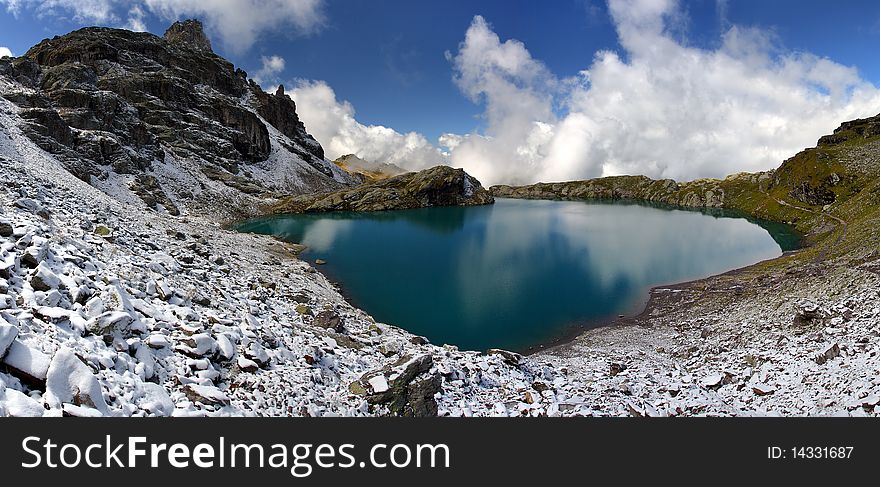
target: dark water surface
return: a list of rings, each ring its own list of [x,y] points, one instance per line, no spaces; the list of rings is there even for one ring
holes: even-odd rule
[[[434,343],[451,343],[466,349],[484,350],[495,347],[519,350],[554,339],[574,326],[594,326],[606,318],[639,311],[651,287],[705,277],[773,258],[798,246],[798,236],[787,226],[746,219],[729,213],[688,211],[632,204],[498,199],[495,205],[469,208],[453,207],[370,213],[331,213],[274,217],[244,222],[237,230],[272,235],[309,246],[302,258],[327,260],[320,269],[339,283],[352,302],[382,322],[393,324],[430,339]]]

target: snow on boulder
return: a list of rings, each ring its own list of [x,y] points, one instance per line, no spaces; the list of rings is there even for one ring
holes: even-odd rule
[[[208,355],[213,355],[217,348],[217,341],[208,334],[204,333],[199,333],[191,336],[184,340],[185,347],[181,347],[182,350],[189,355],[197,357],[202,357]]]
[[[5,415],[12,417],[41,417],[46,409],[37,401],[19,391],[7,388],[4,392],[0,392],[0,416]]]
[[[147,412],[156,416],[165,417],[171,416],[175,408],[174,402],[173,402],[165,388],[157,384],[149,382],[145,382],[142,387],[143,391],[143,395],[138,402],[139,407]]]
[[[231,360],[235,355],[235,351],[236,349],[234,344],[227,334],[221,333],[216,337],[217,343],[218,351],[221,358],[225,360]]]
[[[90,320],[86,324],[86,330],[95,335],[105,335],[110,334],[115,331],[124,332],[128,331],[135,319],[132,315],[125,311],[107,311]]]
[[[205,405],[227,405],[230,403],[230,399],[226,394],[215,387],[198,385],[196,384],[189,384],[183,387],[183,392],[190,401],[201,403]]]
[[[62,347],[57,351],[51,361],[48,372],[45,398],[48,405],[53,408],[62,408],[65,403],[95,409],[105,416],[110,416],[110,411],[104,399],[101,387],[97,379],[89,367],[84,364],[70,349]]]
[[[7,351],[15,340],[18,334],[18,328],[8,323],[2,318],[0,318],[0,358],[4,357]]]
[[[38,350],[32,348],[24,344],[18,340],[14,340],[2,360],[12,374],[27,383],[34,384],[41,384],[46,381],[50,362],[50,357]]]
[[[53,289],[57,289],[60,285],[60,280],[56,274],[44,263],[40,263],[38,266],[34,275],[30,281],[31,287],[36,291],[42,291],[46,292]]]

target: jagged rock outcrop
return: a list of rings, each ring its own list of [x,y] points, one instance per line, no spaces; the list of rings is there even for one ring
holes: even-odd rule
[[[199,21],[191,20],[173,24],[163,37],[109,28],[87,28],[40,42],[20,58],[0,60],[0,95],[19,106],[22,129],[42,148],[58,156],[72,174],[116,196],[177,214],[181,206],[208,214],[250,213],[261,197],[338,189],[358,181],[323,158],[323,151],[298,118],[294,101],[282,93],[268,94],[247,78],[247,74],[214,53]]]
[[[335,192],[287,197],[270,209],[274,213],[297,213],[343,211],[379,211],[441,206],[474,206],[494,203],[494,197],[483,187],[480,182],[460,169],[456,169],[446,166],[437,166],[415,173],[408,173],[376,182],[364,184],[353,188]]]
[[[202,24],[196,20],[190,19],[176,22],[169,27],[164,34],[164,38],[172,43],[179,43],[186,44],[197,49],[213,52],[212,46],[209,39],[205,34]]]

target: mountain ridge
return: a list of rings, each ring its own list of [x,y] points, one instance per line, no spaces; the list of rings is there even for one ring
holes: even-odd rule
[[[176,22],[163,37],[117,29],[90,27],[38,43],[19,58],[0,60],[0,95],[17,105],[22,128],[40,147],[59,157],[72,174],[126,201],[173,214],[192,211],[226,220],[252,214],[262,200],[282,194],[296,194],[337,189],[358,183],[355,179],[325,159],[321,145],[309,134],[297,116],[295,102],[282,92],[266,94],[245,72],[213,53],[199,21]]]

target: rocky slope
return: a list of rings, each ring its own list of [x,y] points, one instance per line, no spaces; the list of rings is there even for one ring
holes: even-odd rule
[[[393,164],[367,161],[353,154],[349,154],[340,157],[333,162],[347,172],[358,178],[362,182],[373,182],[385,179],[406,173],[407,171]]]
[[[296,114],[294,102],[280,88],[277,94],[267,94],[247,78],[246,73],[214,54],[198,20],[175,23],[162,38],[149,34],[102,28],[88,28],[41,42],[19,58],[0,61],[0,76],[7,81],[0,86],[0,96],[16,104],[22,130],[43,149],[56,155],[73,175],[122,200],[174,215],[190,211],[230,218],[251,213],[256,204],[273,195],[337,189],[357,181],[324,158],[321,146],[308,134]]]
[[[366,415],[519,416],[876,415],[880,412],[880,196],[880,140],[875,119],[850,123],[771,173],[696,184],[724,189],[723,205],[793,223],[812,235],[812,247],[733,273],[691,283],[654,289],[646,313],[584,334],[569,344],[524,357],[504,351],[470,352],[433,344],[353,308],[319,272],[294,256],[295,247],[271,238],[225,231],[218,224],[230,205],[243,214],[266,203],[261,193],[320,184],[334,185],[346,178],[313,152],[281,93],[269,95],[251,88],[235,91],[244,77],[228,78],[231,67],[208,52],[210,44],[189,25],[177,25],[164,40],[149,35],[91,28],[71,35],[81,49],[64,50],[66,36],[40,45],[58,47],[60,52],[0,62],[0,398],[0,416],[213,416],[236,415],[301,416]],[[111,101],[123,108],[93,125],[76,120],[98,115],[52,99],[48,94]],[[464,173],[441,168],[443,188],[489,200]],[[87,88],[48,88],[54,65],[72,73],[82,69]],[[112,90],[114,69],[151,88],[139,108],[136,92]],[[179,102],[170,93],[182,86],[195,90],[189,94],[232,114],[222,123],[211,109]],[[222,67],[178,73],[163,61],[166,55]],[[270,158],[264,160],[259,125],[237,122],[251,118],[237,109],[253,114],[269,133]],[[155,178],[146,201],[130,186],[143,174]],[[232,149],[209,160],[211,144]],[[207,135],[187,140],[196,126]],[[432,202],[432,191],[417,193]],[[170,204],[186,215],[171,215]]]
[[[438,206],[468,206],[490,204],[494,202],[493,197],[477,180],[460,169],[455,169],[445,166],[438,166],[415,173],[409,173],[334,192],[295,196],[283,199],[271,208],[272,213],[296,213],[342,211],[374,211],[407,209]]]

